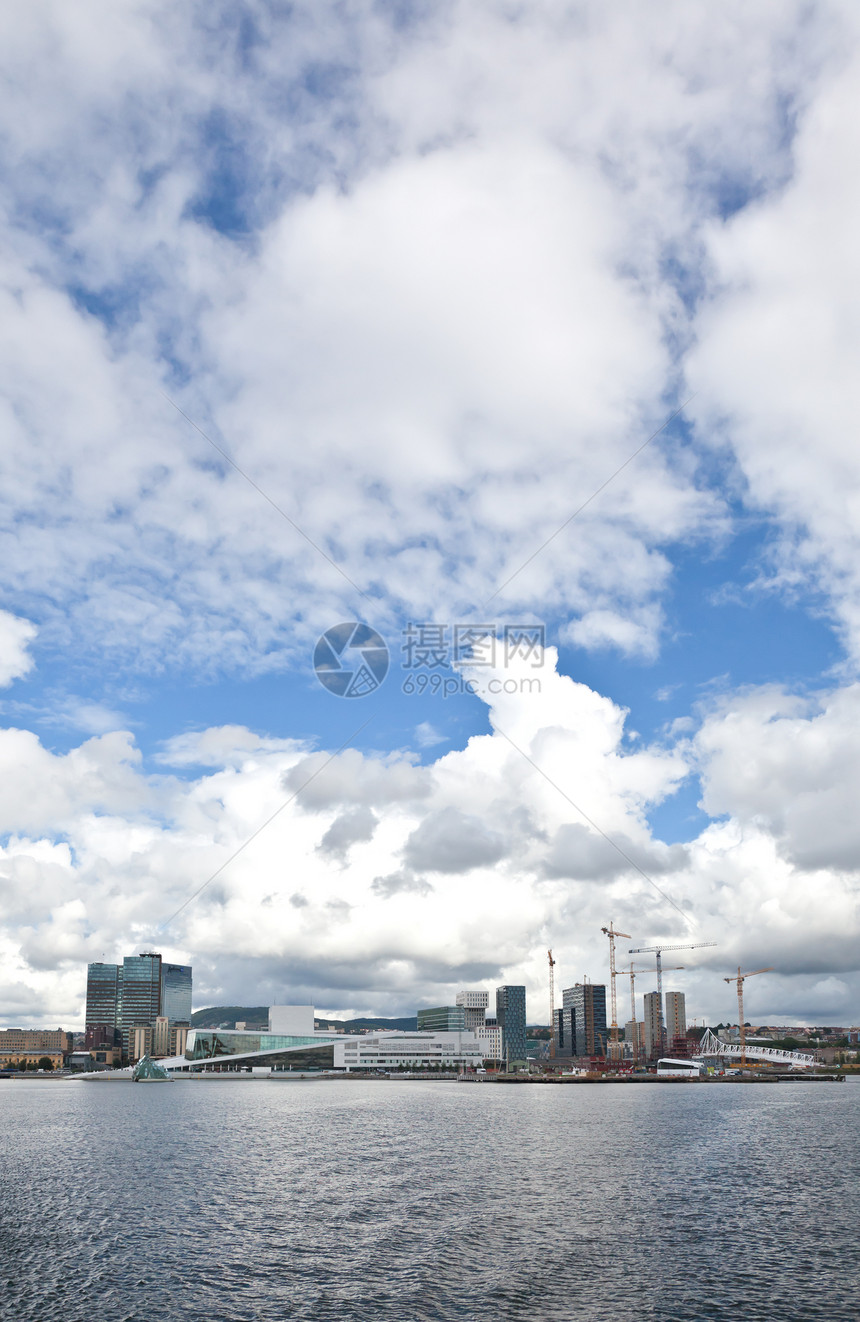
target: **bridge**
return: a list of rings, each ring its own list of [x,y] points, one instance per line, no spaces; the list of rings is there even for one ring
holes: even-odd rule
[[[746,1059],[797,1068],[810,1068],[816,1064],[814,1055],[800,1052],[760,1046],[752,1043],[748,1040],[745,1049]],[[711,1030],[707,1029],[694,1055],[696,1059],[705,1059],[719,1057],[740,1059],[742,1052],[740,1042],[726,1042],[718,1038]]]

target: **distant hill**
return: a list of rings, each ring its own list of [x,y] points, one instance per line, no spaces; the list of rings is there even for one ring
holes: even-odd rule
[[[247,1007],[243,1006],[216,1006],[195,1011],[191,1017],[191,1026],[195,1028],[235,1028],[236,1021],[263,1025],[268,1023],[268,1006]],[[343,1028],[346,1033],[369,1029],[415,1031],[417,1027],[417,1016],[399,1018],[359,1018],[350,1020],[316,1019],[315,1024],[318,1029],[334,1029]]]

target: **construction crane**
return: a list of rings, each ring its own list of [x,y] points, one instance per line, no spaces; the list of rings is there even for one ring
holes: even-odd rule
[[[639,1057],[639,1039],[636,1027],[635,978],[639,974],[658,972],[657,968],[645,969],[636,969],[631,961],[629,972],[631,987],[631,1017],[634,1028],[634,1058],[638,1063]],[[662,971],[673,971],[682,970],[685,966],[671,966]]]
[[[630,935],[619,932],[614,929],[614,920],[611,920],[609,928],[604,927],[600,929],[609,938],[611,993],[611,1042],[610,1055],[613,1060],[617,1059],[620,1053],[618,1039],[615,953],[615,941],[616,935],[630,940]]]
[[[741,1052],[740,1064],[743,1069],[747,1064],[745,1052],[745,1032],[743,998],[743,985],[746,978],[774,970],[773,967],[752,971],[742,975],[740,965],[736,976],[727,977],[723,978],[727,983],[736,982],[738,1003],[740,1040]]]
[[[663,1011],[662,974],[662,951],[686,950],[718,945],[717,943],[708,941],[695,943],[665,945],[627,950],[629,954],[642,953],[653,953],[655,957],[657,976],[658,1008],[658,1033],[660,1049],[660,1055],[664,1054],[665,1046],[665,1027]]]
[[[554,959],[550,948],[548,952],[549,974],[550,1029],[549,1050],[550,1059],[554,1058],[556,1054],[556,1035],[555,1012],[554,989],[554,969],[556,961]]]

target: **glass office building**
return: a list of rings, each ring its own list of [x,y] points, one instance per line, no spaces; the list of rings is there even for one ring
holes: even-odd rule
[[[87,970],[85,1030],[100,1028],[116,1029],[119,1025],[121,1017],[121,996],[122,980],[120,967],[114,964],[90,963]]]
[[[417,1014],[417,1027],[419,1031],[464,1031],[466,1027],[466,1011],[462,1005],[453,1005],[419,1010]]]
[[[509,1064],[526,1061],[526,990],[524,986],[507,985],[496,989],[496,1018],[502,1033],[502,1049],[504,1061]]]
[[[95,1042],[114,1041],[109,1032],[96,1033],[89,1030],[103,1029],[114,1030],[121,1040],[123,1054],[129,1056],[132,1032],[136,1026],[152,1027],[159,1016],[165,1017],[171,1025],[190,1025],[192,1001],[192,966],[164,963],[160,954],[150,952],[124,958],[123,965],[96,963],[88,964],[85,1028]]]
[[[132,1029],[137,1025],[151,1026],[160,1013],[162,960],[159,953],[142,953],[137,956],[126,957],[123,962],[122,975],[121,1023],[123,1052],[127,1057],[130,1053]]]
[[[160,1014],[168,1019],[170,1024],[190,1024],[192,1008],[192,966],[161,963],[161,997]]]
[[[607,1037],[606,1006],[606,988],[603,984],[583,983],[562,991],[563,1005],[561,1031],[564,1048],[559,1054],[578,1056],[605,1056]]]

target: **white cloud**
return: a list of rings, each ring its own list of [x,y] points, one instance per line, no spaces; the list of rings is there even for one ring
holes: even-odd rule
[[[7,686],[15,680],[28,674],[31,670],[34,663],[27,649],[37,633],[35,626],[27,620],[19,618],[4,610],[0,610],[0,686]]]
[[[860,204],[860,186],[853,164],[860,149],[859,48],[856,10],[837,6],[830,13],[842,26],[842,52],[799,116],[791,177],[780,191],[766,195],[722,224],[714,220],[704,231],[712,291],[696,319],[697,345],[688,363],[689,381],[699,391],[693,407],[702,435],[716,445],[732,448],[750,505],[772,516],[780,533],[766,574],[777,591],[822,591],[855,663],[860,653],[860,574],[858,570],[858,511],[860,507],[860,456],[854,435],[860,399],[856,366],[860,345],[860,325],[856,316],[860,279],[854,220]]]
[[[753,695],[706,719],[696,747],[711,812],[732,813],[685,846],[667,846],[651,834],[645,814],[687,774],[687,747],[626,746],[623,711],[586,687],[555,673],[550,655],[541,694],[498,694],[489,713],[494,730],[424,768],[352,751],[341,753],[285,808],[289,788],[322,753],[306,758],[298,748],[264,747],[241,728],[213,732],[212,746],[224,746],[223,764],[187,781],[145,774],[126,734],[89,741],[65,757],[47,753],[32,736],[7,731],[0,744],[14,760],[19,791],[5,790],[4,826],[12,835],[0,865],[4,895],[2,939],[10,979],[32,988],[34,1016],[79,1018],[86,959],[125,954],[138,941],[153,942],[196,967],[197,1002],[257,1003],[282,994],[308,997],[327,1010],[403,1011],[424,1000],[446,1000],[462,979],[526,981],[533,1004],[543,1006],[545,948],[552,943],[564,985],[585,973],[602,978],[605,954],[597,934],[610,918],[645,945],[657,939],[718,940],[718,948],[685,954],[675,984],[687,989],[689,1010],[717,1021],[728,1015],[721,977],[734,966],[777,966],[778,988],[797,1014],[824,1004],[802,990],[834,976],[857,993],[857,871],[847,872],[845,859],[811,861],[789,852],[795,812],[803,825],[805,781],[778,750],[788,738],[810,784],[818,779],[827,826],[838,817],[837,758],[816,766],[809,750],[825,741],[815,709],[772,719],[773,695]],[[188,907],[166,921],[280,807],[282,811]],[[745,768],[751,746],[761,749],[758,768]],[[691,915],[686,926],[660,890]],[[623,849],[624,858],[577,809]],[[364,785],[361,803],[343,792]]]

